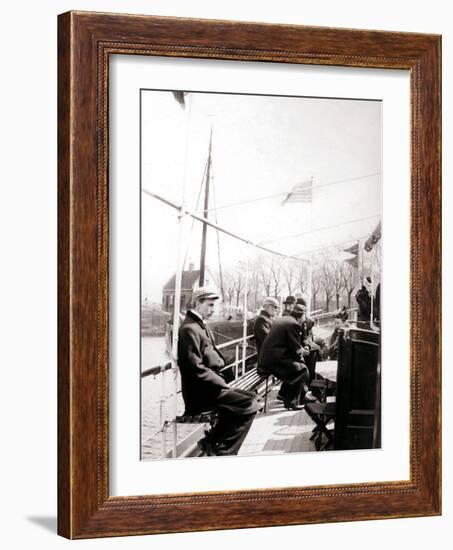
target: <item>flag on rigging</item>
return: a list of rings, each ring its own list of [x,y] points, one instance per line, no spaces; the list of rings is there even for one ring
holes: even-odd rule
[[[353,267],[357,269],[358,269],[359,265],[358,264],[359,248],[359,244],[357,241],[357,243],[343,250],[346,252],[353,255],[353,257],[345,260],[344,261],[349,264]]]
[[[295,185],[292,189],[286,196],[282,203],[282,207],[286,203],[295,203],[299,202],[304,203],[311,203],[313,198],[313,178],[310,179]]]

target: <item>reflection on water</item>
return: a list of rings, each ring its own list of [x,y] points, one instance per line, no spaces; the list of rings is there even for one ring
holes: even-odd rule
[[[165,348],[165,338],[161,336],[142,336],[141,341],[142,358],[141,365],[141,370],[143,371],[152,367],[168,363],[169,357]]]
[[[141,434],[142,444],[141,455],[142,459],[156,459],[161,458],[164,446],[161,432],[154,435],[161,425],[161,421],[174,419],[174,389],[175,385],[172,370],[167,370],[164,374],[152,375],[141,378]],[[157,337],[145,336],[141,338],[142,350],[142,358],[141,371],[168,363],[169,359],[165,349],[165,337]],[[178,373],[177,386],[177,415],[183,414],[184,406],[180,389],[179,371]],[[186,435],[194,426],[178,426],[178,441]],[[165,441],[167,450],[171,450],[173,434],[171,428],[167,430]],[[162,395],[165,399],[162,404],[162,420],[161,417],[161,399]]]

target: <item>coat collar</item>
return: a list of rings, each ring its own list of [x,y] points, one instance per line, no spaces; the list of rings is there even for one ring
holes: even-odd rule
[[[203,319],[192,310],[188,310],[186,313],[186,315],[196,322],[202,327],[206,329],[207,327]]]
[[[271,319],[271,318],[270,314],[265,311],[266,310],[261,310],[260,312],[260,316],[267,317],[265,318]]]

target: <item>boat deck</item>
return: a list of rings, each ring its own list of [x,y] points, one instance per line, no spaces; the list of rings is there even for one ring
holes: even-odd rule
[[[240,456],[280,454],[294,452],[307,452],[316,451],[314,442],[309,440],[315,424],[304,410],[296,411],[289,411],[284,408],[282,403],[276,399],[279,388],[278,384],[269,392],[267,412],[257,415],[247,436],[239,452]],[[317,363],[316,371],[323,376],[332,380],[336,379],[337,361],[326,361]]]

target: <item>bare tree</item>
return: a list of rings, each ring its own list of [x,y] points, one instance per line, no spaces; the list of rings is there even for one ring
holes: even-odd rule
[[[263,255],[259,257],[259,276],[263,285],[266,296],[270,296],[271,292],[272,274],[272,265],[268,257]]]
[[[228,270],[223,273],[224,290],[225,294],[225,299],[230,307],[233,302],[235,291],[235,279],[233,274]]]
[[[335,291],[334,280],[334,276],[332,266],[326,259],[322,264],[320,268],[320,284],[325,296],[326,309],[327,313],[330,309],[330,303],[334,295]]]
[[[296,283],[295,288],[301,295],[306,296],[308,289],[308,277],[307,270],[305,262],[301,261],[295,261],[294,264]]]
[[[296,288],[298,277],[298,272],[296,262],[289,259],[285,264],[283,268],[283,272],[284,278],[287,288],[288,294],[291,295],[293,294]]]
[[[252,298],[252,303],[248,304],[250,305],[249,309],[257,309],[259,304],[259,298],[261,291],[261,287],[260,266],[259,257],[249,259],[249,294]]]
[[[282,270],[281,265],[278,261],[272,260],[271,265],[271,275],[273,283],[274,291],[274,296],[277,297],[280,295],[280,284],[282,276]]]
[[[332,281],[334,289],[336,301],[336,308],[339,309],[340,307],[340,296],[344,287],[344,279],[343,275],[344,261],[334,260],[331,264]]]
[[[352,308],[351,307],[351,301],[352,293],[356,287],[356,283],[357,277],[355,268],[343,261],[343,266],[342,271],[344,290],[346,291],[348,303],[348,309]]]
[[[234,287],[234,291],[236,299],[236,307],[239,307],[241,294],[244,288],[245,282],[245,278],[244,267],[241,261],[237,266],[234,275],[233,283]]]
[[[312,277],[311,291],[312,295],[312,310],[316,310],[317,308],[317,298],[321,289],[321,275],[319,270],[313,270]]]

